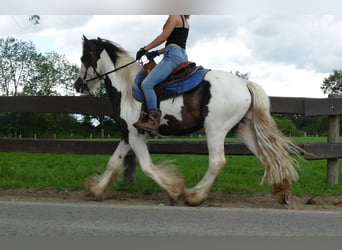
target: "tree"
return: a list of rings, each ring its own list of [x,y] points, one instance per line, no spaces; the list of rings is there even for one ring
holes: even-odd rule
[[[35,47],[32,42],[19,41],[11,37],[4,39],[0,38],[0,93],[7,96],[16,96],[19,90],[19,86],[23,86],[25,82],[29,79],[34,59],[37,55]]]
[[[342,93],[342,70],[334,70],[332,74],[328,75],[330,76],[328,77],[323,80],[323,84],[321,86],[322,91],[323,89],[324,94],[337,94],[341,95]]]
[[[303,134],[298,128],[293,121],[290,116],[286,116],[278,114],[279,115],[273,115],[273,117],[278,127],[282,132],[283,133],[288,136],[300,136]]]
[[[44,54],[37,53],[35,47],[32,42],[19,41],[14,38],[9,37],[6,39],[0,39],[0,94],[8,96],[25,95],[62,95],[74,94],[73,83],[77,77],[79,70],[77,66],[70,63],[65,56],[55,52],[51,52]],[[71,133],[75,134],[84,134],[80,131],[79,123],[73,115],[64,114],[36,113],[2,113],[0,116],[0,135],[9,136],[17,136],[20,134],[27,137],[32,137],[34,133],[42,136],[49,137],[53,134],[64,135],[66,136]]]
[[[250,73],[249,72],[245,73],[240,73],[239,71],[235,71],[235,75],[241,78],[248,80],[250,75]]]
[[[23,89],[23,94],[28,95],[39,95],[52,96],[59,95],[63,92],[64,95],[74,94],[73,83],[77,77],[79,70],[77,66],[72,64],[68,62],[64,55],[60,55],[55,52],[50,52],[43,55],[41,54],[37,55],[34,61],[34,70],[31,77],[27,82]]]
[[[77,66],[71,63],[66,59],[65,55],[61,55],[55,52],[50,52],[43,54],[38,54],[35,47],[32,42],[19,41],[11,37],[4,39],[0,39],[0,94],[8,96],[15,96],[19,94],[30,95],[67,95],[74,94],[73,83],[77,77],[79,70]]]

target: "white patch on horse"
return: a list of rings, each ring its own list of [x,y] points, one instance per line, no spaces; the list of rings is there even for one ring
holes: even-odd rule
[[[167,125],[167,121],[169,121],[164,118],[165,115],[169,115],[174,117],[178,120],[180,121],[182,120],[182,116],[181,112],[183,105],[184,107],[183,97],[181,96],[179,96],[175,98],[165,100],[160,103],[160,108],[162,112],[162,115],[160,124],[163,125]]]
[[[210,93],[212,97],[208,106],[209,113],[206,122],[212,127],[216,127],[221,130],[223,129],[229,129],[236,125],[243,117],[246,113],[251,103],[251,96],[246,86],[245,80],[238,77],[228,72],[216,70],[214,71],[209,71],[204,79],[210,82]],[[245,102],[241,102],[242,99]]]

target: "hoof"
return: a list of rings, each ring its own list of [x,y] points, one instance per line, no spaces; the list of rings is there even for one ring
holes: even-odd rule
[[[289,199],[291,187],[291,185],[287,179],[284,179],[281,183],[277,184],[274,184],[271,189],[271,191],[274,195],[279,204],[284,205],[288,205],[289,203]]]
[[[174,206],[177,205],[178,201],[178,199],[170,196],[169,197],[170,206]]]
[[[184,202],[185,205],[195,207],[195,206],[199,206],[206,200],[207,196],[204,198],[199,198],[199,193],[194,191],[193,191],[190,190],[185,193]]]
[[[184,203],[185,205],[193,207],[200,206],[204,201],[199,202],[185,201]]]
[[[97,188],[98,180],[98,176],[94,176],[86,180],[85,184],[85,188],[88,190],[87,197],[92,196],[98,201],[101,201],[105,199],[105,192],[100,190]]]
[[[106,198],[103,196],[99,197],[99,196],[96,197],[93,193],[89,192],[88,192],[84,195],[84,199],[88,201],[97,201],[99,202],[104,200]]]
[[[174,206],[180,204],[181,200],[185,199],[184,198],[184,189],[181,190],[183,191],[176,195],[170,195],[169,193],[169,196],[170,206]]]
[[[275,194],[277,200],[279,204],[284,205],[289,205],[290,201],[289,203],[289,199],[290,193],[288,192],[284,194]]]
[[[169,196],[169,203],[170,201],[169,205],[172,206],[178,206],[178,205],[180,206],[184,204],[181,199],[175,199]]]

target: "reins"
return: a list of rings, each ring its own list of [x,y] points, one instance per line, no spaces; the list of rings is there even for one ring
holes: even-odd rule
[[[99,74],[95,71],[97,74],[97,76],[90,79],[84,80],[87,82],[97,79],[102,78],[105,76],[109,75],[110,74],[126,67],[136,62],[136,60],[134,60],[126,64],[112,70],[103,74]]]

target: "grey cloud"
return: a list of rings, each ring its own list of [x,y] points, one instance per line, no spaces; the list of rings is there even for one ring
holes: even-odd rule
[[[57,31],[71,29],[78,27],[84,26],[87,22],[91,20],[92,16],[64,15],[40,15],[40,20],[39,24],[35,25],[29,21],[30,15],[5,15],[0,17],[0,36],[12,36],[28,34],[34,34],[51,28]]]
[[[299,68],[305,68],[308,66],[322,72],[329,72],[336,66],[336,55],[341,53],[341,46],[336,41],[341,35],[342,22],[341,18],[324,16],[314,16],[303,15],[301,16],[295,16],[273,17],[261,18],[249,23],[248,28],[253,39],[246,41],[253,51],[257,59],[294,64]],[[329,60],[334,57],[335,60]]]
[[[191,16],[190,21],[191,27],[189,39],[189,47],[195,44],[205,43],[219,37],[225,39],[239,41],[252,51],[251,57],[244,60],[262,61],[266,61],[278,63],[291,64],[301,69],[309,68],[322,73],[331,72],[333,68],[341,67],[342,57],[342,21],[342,16],[316,15],[252,15],[239,15],[195,15]],[[125,34],[130,36],[130,44],[138,44],[138,40],[142,42],[151,40],[155,34],[156,29],[161,25],[161,21],[165,16],[157,18],[152,16],[151,20],[142,20],[133,28],[134,32],[125,32],[120,35],[124,40]],[[212,54],[221,53],[212,47]],[[154,26],[150,27],[154,19],[160,21],[155,21]],[[133,42],[131,37],[136,37],[137,41]],[[251,63],[250,61],[245,61],[245,65]],[[144,33],[139,36],[139,31]]]
[[[330,72],[337,67],[341,67],[342,55],[342,46],[340,42],[342,38],[342,18],[338,16],[307,15],[259,16],[247,16],[240,15],[236,16],[195,16],[192,21],[191,41],[206,41],[211,40],[216,37],[223,37],[227,39],[235,39],[239,40],[247,46],[252,52],[253,59],[256,61],[268,61],[289,64],[293,64],[298,68],[305,68],[309,67],[319,72]],[[241,30],[245,33],[245,37],[241,37]]]
[[[41,27],[39,28],[44,29],[49,28],[53,27],[53,28],[58,30],[71,29],[82,26],[91,21],[92,17],[93,16],[81,15],[43,15],[39,17],[41,18],[41,23],[40,21]]]
[[[191,26],[188,47],[211,41],[218,38],[241,43],[251,51],[251,55],[240,60],[239,64],[247,64],[264,61],[294,65],[298,68],[308,68],[325,73],[341,67],[342,51],[342,16],[312,15],[239,15],[192,15],[190,19]],[[58,40],[66,54],[80,53],[81,45],[81,38],[83,34],[92,37],[99,36],[113,41],[119,44],[134,55],[136,50],[151,41],[160,32],[167,17],[166,15],[147,15],[115,16],[105,15],[98,17],[83,15],[42,15],[40,24],[35,26],[26,22],[27,16],[0,16],[0,35],[32,34],[53,28],[58,32]],[[220,53],[214,46],[211,52],[213,56]]]

